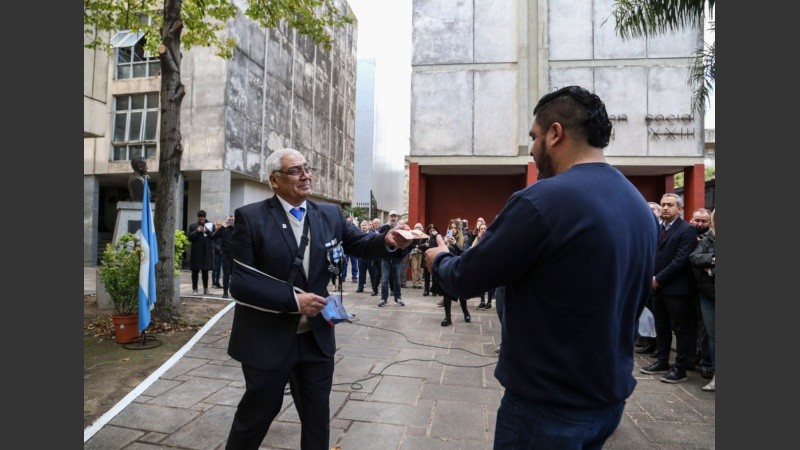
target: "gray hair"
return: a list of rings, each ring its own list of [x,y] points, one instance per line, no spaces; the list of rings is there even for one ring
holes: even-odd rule
[[[683,197],[677,194],[673,193],[666,193],[662,195],[662,200],[666,197],[671,197],[675,199],[676,203],[676,204],[679,208],[683,208],[684,206]]]
[[[283,169],[281,161],[285,156],[294,155],[303,157],[302,153],[295,149],[289,148],[281,148],[271,153],[267,158],[265,165],[267,172],[267,177],[276,171]]]

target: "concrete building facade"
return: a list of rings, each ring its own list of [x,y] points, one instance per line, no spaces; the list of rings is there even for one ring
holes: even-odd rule
[[[357,67],[356,98],[356,121],[354,191],[355,206],[370,208],[371,198],[375,200],[370,218],[378,217],[386,221],[389,210],[396,210],[405,216],[408,195],[405,159],[406,154],[391,146],[386,132],[388,111],[387,102],[383,101],[389,89],[397,89],[397,86],[390,86],[380,82],[383,68],[372,58],[358,59]]]
[[[178,221],[176,229],[185,229],[200,208],[207,211],[209,220],[222,219],[239,206],[272,196],[264,166],[267,156],[277,148],[292,147],[304,153],[311,166],[316,168],[314,200],[345,205],[353,202],[354,168],[356,52],[357,22],[332,30],[333,48],[328,52],[286,26],[264,30],[240,14],[225,28],[237,41],[234,57],[227,60],[215,56],[212,49],[196,47],[184,52],[181,64],[181,78],[188,91],[181,109],[182,156]],[[114,231],[117,202],[128,200],[127,181],[131,173],[130,156],[144,153],[147,159],[151,191],[155,196],[158,182],[158,100],[160,81],[156,64],[142,68],[134,64],[132,72],[140,71],[140,76],[129,76],[119,48],[104,64],[100,56],[90,65],[85,53],[84,87],[84,265],[97,265],[97,254]],[[336,1],[340,10],[351,14],[346,1]],[[152,63],[144,53],[141,63]],[[105,91],[99,79],[106,79]]]
[[[620,39],[614,29],[613,0],[505,0],[458,2],[442,0],[414,0],[412,24],[411,140],[409,162],[409,215],[412,222],[435,223],[441,228],[451,217],[468,218],[471,225],[478,216],[490,220],[501,210],[510,194],[537,180],[536,167],[528,153],[533,108],[541,96],[563,86],[577,84],[597,93],[604,101],[614,124],[612,141],[605,151],[607,159],[634,183],[647,200],[659,201],[662,194],[673,190],[673,175],[684,172],[686,210],[704,206],[704,119],[691,110],[691,89],[687,82],[693,52],[702,45],[702,29],[696,28],[652,38]]]

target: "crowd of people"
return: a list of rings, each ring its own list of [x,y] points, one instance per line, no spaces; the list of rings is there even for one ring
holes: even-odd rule
[[[436,246],[436,237],[439,233],[437,226],[431,223],[426,226],[417,222],[412,228],[429,236],[425,242],[417,241],[411,244],[408,251],[384,259],[376,260],[361,258],[357,259],[357,286],[356,293],[364,293],[369,280],[372,296],[381,296],[377,306],[382,307],[387,306],[390,294],[397,306],[405,306],[402,296],[402,289],[421,289],[424,297],[440,297],[437,306],[444,308],[444,317],[441,323],[442,327],[452,325],[451,304],[455,301],[459,303],[465,323],[471,322],[471,316],[468,307],[468,298],[452,296],[440,289],[436,279],[428,270],[423,255],[426,249]],[[449,221],[445,239],[453,252],[460,253],[479,243],[488,228],[484,217],[478,217],[475,228],[470,230],[467,219],[454,218]],[[411,229],[404,219],[400,218],[396,210],[391,210],[388,215],[389,220],[384,224],[377,218],[370,220],[363,219],[358,225],[364,233],[380,233],[392,228]],[[495,295],[495,288],[491,288],[479,296],[480,300],[477,309],[491,309]],[[406,278],[410,271],[411,278],[410,286]],[[335,288],[338,278],[333,278],[332,282]]]
[[[694,210],[690,220],[683,220],[684,201],[679,194],[667,193],[662,196],[658,210],[654,209],[660,228],[655,271],[652,281],[652,292],[648,304],[655,322],[655,338],[639,338],[637,353],[648,354],[656,361],[640,370],[644,374],[663,374],[659,380],[668,383],[680,383],[688,380],[688,371],[696,371],[710,382],[703,387],[704,391],[715,391],[715,340],[714,317],[715,233],[714,212],[704,208]],[[675,354],[674,363],[670,364],[673,335],[675,343]]]
[[[396,307],[405,307],[402,294],[410,267],[412,289],[423,289],[422,297],[440,297],[445,314],[440,326],[452,326],[451,305],[457,300],[465,323],[472,322],[467,299],[481,299],[477,309],[496,309],[502,327],[495,376],[505,389],[496,416],[494,448],[556,448],[601,448],[620,423],[626,401],[638,382],[633,376],[634,352],[649,353],[655,362],[639,370],[646,374],[662,374],[660,381],[677,384],[688,379],[687,371],[696,370],[711,381],[701,389],[715,392],[714,282],[715,278],[715,212],[697,208],[690,221],[683,219],[683,197],[674,193],[664,193],[659,203],[647,202],[629,180],[606,161],[602,151],[610,141],[612,127],[602,99],[580,86],[568,86],[542,96],[533,111],[530,149],[540,180],[513,194],[491,224],[479,217],[473,230],[463,218],[452,218],[442,234],[434,223],[413,225],[429,239],[410,239],[401,231],[412,229],[396,211],[389,211],[389,221],[346,218],[338,206],[310,201],[314,170],[296,149],[279,149],[264,162],[273,197],[238,208],[223,224],[211,225],[202,209],[190,227],[192,288],[196,294],[201,273],[204,292],[208,293],[208,270],[214,270],[213,241],[220,240],[223,290],[237,300],[227,353],[241,365],[246,387],[235,413],[226,449],[258,448],[280,408],[287,383],[301,422],[300,449],[325,449],[330,438],[329,407],[336,345],[333,327],[319,314],[328,302],[330,284],[341,289],[350,269],[357,293],[365,293],[368,278],[372,296],[380,296],[377,307],[387,307],[390,294]],[[656,337],[637,336],[644,308],[652,312]],[[670,363],[673,334],[676,342],[674,362]],[[219,274],[214,272],[212,281],[217,287]]]

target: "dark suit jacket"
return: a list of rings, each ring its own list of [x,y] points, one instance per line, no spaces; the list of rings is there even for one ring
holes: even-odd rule
[[[230,226],[226,227],[223,226],[216,229],[215,230],[211,237],[212,240],[217,243],[220,247],[220,252],[223,257],[231,257],[231,242],[234,230],[234,226]]]
[[[660,286],[655,293],[666,295],[696,295],[696,284],[689,260],[690,255],[697,245],[697,234],[693,226],[679,217],[666,233],[662,242],[657,248],[655,263],[655,276]]]
[[[230,248],[235,263],[229,290],[233,298],[247,303],[265,305],[274,312],[266,312],[236,304],[228,350],[230,356],[240,362],[264,370],[268,370],[280,366],[287,357],[300,320],[299,308],[291,289],[279,283],[263,284],[242,276],[238,261],[281,280],[287,280],[294,260],[298,252],[298,245],[285,211],[277,197],[244,206],[235,210],[235,226]],[[307,278],[300,274],[295,285],[326,298],[329,294],[327,288],[331,279],[325,244],[334,241],[342,243],[345,253],[353,256],[379,259],[389,254],[384,242],[385,233],[363,233],[358,227],[347,223],[339,207],[331,204],[320,204],[307,200],[306,219],[310,225],[309,259],[309,273]],[[319,315],[309,318],[311,329],[318,344],[324,354],[332,358],[335,351],[335,330]]]
[[[192,270],[213,270],[213,247],[211,237],[214,230],[213,225],[211,230],[204,233],[200,233],[196,231],[200,224],[196,221],[187,228],[187,237],[191,244],[190,249],[189,268]]]

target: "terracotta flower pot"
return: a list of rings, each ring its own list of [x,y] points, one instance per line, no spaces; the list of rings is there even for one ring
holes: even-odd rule
[[[119,315],[112,315],[112,321],[114,325],[115,337],[115,342],[123,344],[129,343],[134,341],[140,337],[140,334],[138,328],[138,314],[128,315],[123,316]]]

